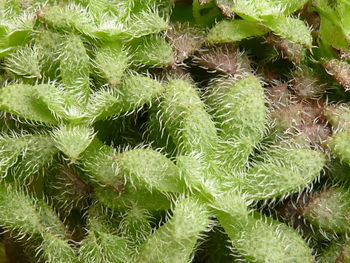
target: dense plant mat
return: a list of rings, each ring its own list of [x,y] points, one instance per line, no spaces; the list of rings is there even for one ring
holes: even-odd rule
[[[267,263],[350,262],[350,98],[350,1],[264,0],[109,0],[43,1],[0,0],[0,263],[168,263],[203,262],[207,263],[246,262]]]

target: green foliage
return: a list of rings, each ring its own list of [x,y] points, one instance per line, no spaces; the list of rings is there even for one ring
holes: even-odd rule
[[[77,101],[82,103],[86,103],[88,99],[90,94],[89,71],[89,59],[82,41],[79,36],[73,35],[69,35],[65,40],[61,49],[60,60],[60,75],[62,79],[63,84],[68,93],[73,95]]]
[[[18,116],[31,121],[36,121],[51,124],[57,124],[58,122],[54,116],[50,111],[45,101],[40,100],[40,93],[45,92],[50,89],[54,89],[54,87],[50,85],[45,84],[32,86],[24,84],[13,84],[5,87],[0,90],[0,108],[1,110]],[[21,103],[17,102],[21,101]]]
[[[350,249],[348,240],[343,241],[342,239],[340,242],[333,242],[323,251],[322,256],[321,256],[319,261],[320,263],[335,262],[340,260],[344,260],[342,261],[345,262],[349,261],[350,257],[349,249]]]
[[[160,153],[150,149],[135,149],[120,154],[115,157],[116,162],[120,168],[127,182],[133,185],[141,185],[151,191],[155,189],[166,192],[180,192],[183,188],[181,184],[178,168],[167,158]]]
[[[307,149],[287,148],[279,148],[272,151],[260,161],[257,162],[251,167],[247,171],[237,182],[239,188],[250,198],[255,200],[262,199],[267,199],[281,196],[297,192],[311,184],[319,175],[322,168],[325,164],[325,157],[319,152]]]
[[[348,11],[349,5],[348,1],[336,1],[316,0],[316,10],[318,11],[321,18],[320,29],[320,38],[322,43],[327,49],[331,47],[339,48],[347,50],[349,49],[349,27],[350,25],[349,20],[345,14]],[[335,31],[338,34],[334,34]]]
[[[92,141],[94,136],[93,131],[91,128],[84,126],[63,126],[58,130],[54,133],[53,137],[60,151],[67,155],[73,162],[78,159],[80,154],[86,150],[86,149]]]
[[[217,138],[215,126],[209,115],[205,110],[205,106],[201,100],[197,91],[188,81],[180,79],[174,79],[169,82],[158,106],[160,127],[165,127],[178,148],[178,153],[188,154],[192,152],[202,153],[208,156],[213,153],[213,149],[217,143]]]
[[[51,263],[57,262],[61,263],[68,262],[77,263],[78,259],[75,252],[69,245],[66,241],[49,233],[45,233],[44,236],[44,240],[41,248],[43,251],[43,257],[45,258],[46,262]]]
[[[33,180],[33,177],[44,168],[50,165],[58,151],[52,139],[48,136],[36,136],[26,135],[28,136],[16,137],[2,137],[0,140],[0,156],[2,157],[1,166],[1,177],[7,177],[8,180],[18,180],[22,181],[26,179],[30,181]]]
[[[143,245],[141,245],[139,255],[136,261],[139,262],[161,262],[165,259],[170,262],[188,262],[192,256],[192,251],[197,241],[200,237],[201,232],[208,230],[208,225],[210,224],[209,215],[205,207],[199,203],[194,199],[182,199],[177,202],[171,218],[155,232],[151,235]]]
[[[255,30],[248,35],[242,36],[245,37],[261,35],[261,30],[256,30],[259,28],[259,24],[268,28],[278,35],[295,43],[302,44],[310,48],[312,40],[310,32],[303,22],[295,18],[286,16],[302,7],[307,1],[257,1],[247,1],[241,0],[233,1],[219,0],[218,3],[221,3],[226,8],[241,16],[245,20],[257,23]]]
[[[330,123],[331,123],[332,127],[339,131],[344,130],[350,130],[350,108],[345,105],[341,105],[337,107],[330,107],[325,109],[325,116]]]
[[[350,136],[350,131],[343,131],[345,132],[340,132],[334,135],[330,140],[328,144],[328,145],[333,153],[339,157],[342,161],[348,164],[350,164],[350,152],[349,147],[350,143],[350,139],[349,134]]]
[[[247,76],[237,81],[233,79],[225,79],[218,81],[212,85],[208,92],[206,102],[209,106],[211,112],[218,127],[221,141],[219,149],[220,153],[219,157],[219,161],[226,165],[229,172],[242,170],[247,162],[249,156],[253,149],[262,138],[265,129],[266,115],[265,100],[263,90],[257,78],[253,76]]]
[[[218,216],[220,223],[224,221],[223,226],[225,230],[228,234],[237,250],[248,260],[252,262],[314,262],[314,259],[311,253],[311,249],[306,244],[300,236],[296,232],[285,225],[272,220],[258,220],[250,215],[247,221],[239,227],[234,227],[236,223],[234,218],[229,221],[232,225],[228,224],[227,218]],[[272,250],[268,249],[273,246]]]
[[[235,42],[250,37],[256,36],[263,35],[269,31],[266,27],[250,21],[242,20],[223,20],[215,25],[209,32],[207,37],[207,41],[212,44],[221,43]]]
[[[160,94],[163,89],[162,85],[156,81],[148,77],[139,75],[129,75],[124,78],[118,89],[110,89],[108,88],[99,90],[94,93],[87,107],[87,115],[95,120],[99,120],[107,118],[111,116],[131,111],[149,102]]]
[[[41,67],[41,57],[42,55],[39,50],[34,47],[26,46],[19,48],[13,53],[8,56],[5,63],[7,69],[17,75],[22,76],[28,78],[35,78],[40,79],[42,70]]]
[[[97,70],[97,75],[101,74],[103,78],[107,80],[112,87],[116,87],[120,82],[122,77],[125,70],[129,65],[129,61],[130,59],[127,51],[125,51],[123,47],[117,43],[108,43],[101,47],[99,49],[96,53],[95,62],[95,66]]]
[[[130,47],[134,63],[139,63],[148,66],[152,66],[159,67],[171,65],[174,63],[174,58],[173,51],[169,43],[167,43],[163,37],[156,35],[151,35],[149,36],[142,37],[133,41]]]
[[[0,1],[0,260],[2,254],[11,261],[11,247],[23,249],[23,263],[46,262],[98,263],[127,262],[210,262],[244,260],[248,262],[314,262],[322,252],[313,237],[296,231],[313,225],[318,232],[334,234],[330,253],[325,251],[321,257],[337,260],[346,248],[346,239],[341,236],[348,234],[349,181],[346,177],[350,166],[349,141],[349,90],[348,19],[346,15],[350,10],[347,2],[285,0],[281,1],[205,0],[184,1],[142,0],[9,1]],[[296,195],[298,200],[288,211],[289,215],[294,214],[305,224],[297,227],[291,216],[282,223],[278,205],[287,205]],[[310,17],[315,11],[320,17],[320,30]],[[224,232],[217,237],[212,228]],[[328,186],[322,186],[328,177]]]

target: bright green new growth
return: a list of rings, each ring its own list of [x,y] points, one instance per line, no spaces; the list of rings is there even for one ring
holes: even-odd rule
[[[81,241],[79,251],[79,262],[90,263],[96,262],[97,263],[128,262],[132,262],[132,255],[128,241],[116,233],[114,223],[112,217],[101,207],[92,204],[88,212],[88,232],[86,237]]]
[[[211,44],[222,43],[226,43],[239,41],[246,38],[263,35],[269,31],[266,27],[250,21],[242,20],[225,20],[216,24],[209,32],[207,36],[207,42]]]
[[[115,157],[116,162],[120,168],[123,175],[127,183],[129,183],[135,186],[145,187],[151,191],[155,189],[166,192],[181,192],[183,189],[180,179],[178,168],[170,160],[160,153],[150,149],[135,149],[120,154]]]
[[[334,154],[344,162],[348,164],[350,164],[350,147],[349,149],[350,141],[350,129],[346,131],[340,132],[336,134],[332,137],[328,143],[328,146]]]
[[[68,126],[64,126],[54,132],[53,137],[58,148],[62,152],[70,158],[72,162],[76,161],[79,157],[81,153],[83,153],[93,140],[94,135],[92,129],[86,126],[74,126],[70,125]]]
[[[117,187],[118,185],[123,183],[118,176],[118,168],[115,163],[114,158],[115,160],[116,151],[112,148],[104,144],[95,138],[81,155],[80,162],[82,168],[92,180],[98,182],[99,184],[112,186],[113,187]]]
[[[218,194],[219,190],[218,184],[219,184],[218,180],[218,176],[216,174],[212,174],[208,172],[209,168],[204,162],[196,158],[191,156],[179,155],[176,159],[176,164],[178,167],[181,174],[181,177],[184,181],[189,191],[194,193],[206,200],[211,200]]]
[[[1,168],[0,173],[1,171],[1,177],[2,177],[6,176],[9,170],[12,166],[16,164],[17,160],[20,155],[26,148],[27,144],[27,140],[24,138],[10,138],[2,137],[0,142],[0,146],[1,152],[0,150],[1,162]]]
[[[88,236],[81,242],[81,246],[79,251],[80,255],[80,262],[87,263],[114,263],[118,263],[131,262],[131,256],[128,250],[126,241],[122,238],[108,233],[93,231],[89,231]]]
[[[110,86],[115,87],[120,83],[122,77],[124,72],[129,65],[130,59],[128,52],[124,50],[124,48],[118,43],[112,42],[114,43],[108,43],[99,48],[96,54],[95,61],[94,61],[97,71],[101,74],[104,79],[106,79]]]
[[[263,199],[267,199],[284,196],[301,190],[307,187],[319,176],[320,170],[325,164],[325,157],[319,152],[307,149],[280,148],[272,151],[261,161],[259,161],[253,165],[239,178],[237,183],[240,190],[246,194],[248,198],[256,200]]]
[[[173,215],[168,221],[149,237],[147,241],[142,246],[141,244],[139,255],[136,262],[164,262],[165,258],[168,262],[179,263],[189,262],[192,256],[193,249],[203,233],[209,230],[208,227],[210,223],[209,214],[205,206],[201,204],[195,199],[187,198],[178,201],[173,211]]]
[[[42,92],[47,92],[48,89],[53,89],[54,87],[46,84],[33,86],[24,84],[13,84],[5,87],[0,90],[0,109],[28,120],[41,122],[51,124],[57,124],[58,122],[49,109],[47,104],[43,101],[38,98]],[[17,102],[21,101],[21,103]]]
[[[52,139],[48,136],[38,136],[26,135],[28,136],[16,137],[2,137],[0,140],[0,151],[1,161],[0,178],[8,178],[8,180],[18,180],[22,181],[26,179],[30,182],[38,172],[51,164],[55,156],[58,152]]]
[[[248,37],[263,35],[263,28],[265,27],[278,35],[289,40],[294,43],[302,44],[311,49],[312,41],[310,31],[302,21],[292,17],[286,17],[303,6],[308,1],[275,1],[271,0],[267,1],[261,1],[257,0],[251,1],[238,0],[234,1],[218,0],[217,2],[221,4],[251,23],[248,31],[245,31],[245,35],[241,35],[238,40]],[[225,37],[226,30],[213,29],[217,32],[216,36],[210,40],[216,42]],[[242,30],[242,24],[237,28]],[[223,24],[218,26],[224,29]]]
[[[42,76],[41,72],[42,72],[41,66],[42,54],[37,48],[28,46],[24,46],[17,49],[16,51],[6,58],[5,65],[6,65],[6,69],[15,74],[21,76],[25,78],[35,78],[40,79]]]
[[[342,105],[338,107],[330,107],[325,109],[324,114],[327,119],[335,130],[340,131],[346,130],[350,130],[350,109],[347,105]]]
[[[243,199],[237,195],[232,194],[226,194],[221,197],[216,199],[213,205],[218,220],[230,238],[234,247],[244,258],[250,262],[314,262],[310,249],[301,237],[296,232],[285,225],[259,214],[252,214],[247,211],[246,205]]]
[[[122,210],[122,211],[135,205],[139,206],[141,208],[146,209],[152,211],[160,211],[169,209],[171,204],[168,194],[155,190],[151,192],[149,190],[141,188],[138,189],[129,184],[124,185],[122,184],[115,189],[101,188],[97,187],[95,194],[97,200],[107,207],[116,210]]]
[[[69,245],[66,241],[56,236],[49,233],[44,233],[43,236],[43,242],[41,248],[43,252],[43,258],[45,258],[46,262],[49,263],[64,263],[68,262],[73,263],[79,263],[78,258],[74,250]]]
[[[111,190],[101,188],[96,191],[97,197],[102,203],[111,208],[119,208],[142,202],[141,206],[146,205],[148,209],[162,209],[169,206],[169,200],[161,193],[172,192],[177,193],[183,191],[184,187],[178,169],[175,164],[160,153],[150,149],[136,149],[121,153],[117,153],[111,148],[96,140],[94,140],[81,157],[81,163],[84,170],[90,175],[92,180],[102,185],[106,185],[112,187],[115,191],[120,192],[119,196],[114,197]],[[145,200],[152,200],[149,203]]]
[[[135,63],[139,63],[143,65],[149,66],[160,67],[172,65],[174,62],[174,56],[172,48],[165,40],[162,36],[154,35],[149,35],[151,36],[146,36],[135,40],[131,43],[130,47],[132,55],[133,60]]]
[[[205,107],[198,94],[198,92],[188,81],[180,79],[174,79],[169,82],[158,106],[160,127],[165,128],[177,146],[177,151],[182,154],[188,154],[193,152],[202,153],[206,157],[211,155],[217,143],[217,138],[215,126],[209,114],[205,111]]]
[[[56,32],[48,30],[41,30],[35,34],[34,41],[34,46],[40,54],[41,56],[40,66],[43,76],[53,78],[57,77],[58,73],[59,65],[60,61],[58,60],[61,51],[61,47],[64,39],[64,36]]]
[[[49,205],[43,201],[32,198],[28,196],[21,191],[16,189],[12,186],[9,186],[7,190],[2,184],[0,190],[1,191],[0,204],[2,212],[0,219],[1,224],[9,230],[19,234],[27,238],[33,236],[34,239],[39,240],[45,238],[45,233],[49,233],[53,235],[57,235],[63,237],[66,235],[65,227]]]
[[[263,218],[259,219],[249,216],[247,221],[238,227],[234,225],[238,223],[236,222],[235,218],[229,219],[230,215],[220,215],[218,218],[231,239],[236,249],[250,262],[301,262],[314,262],[314,259],[311,253],[311,249],[306,244],[299,234],[285,225],[270,219]]]
[[[92,94],[91,99],[87,107],[87,115],[96,121],[133,110],[149,102],[160,94],[163,89],[162,85],[158,82],[148,77],[137,75],[130,75],[125,77],[120,85],[114,89],[102,89]]]
[[[0,190],[1,197],[0,201],[1,211],[2,211],[0,221],[3,226],[7,227],[12,230],[16,230],[25,235],[40,235],[43,229],[40,223],[40,216],[38,213],[37,209],[30,198],[12,188],[6,189],[2,184]]]
[[[256,77],[252,76],[247,76],[237,81],[233,79],[224,79],[213,84],[213,86],[209,89],[206,103],[210,106],[210,110],[214,117],[214,119],[217,123],[222,139],[247,137],[251,138],[253,145],[260,141],[265,131],[266,113],[264,93],[261,85]]]
[[[68,35],[63,43],[63,47],[61,48],[60,61],[60,75],[62,79],[63,84],[68,93],[72,95],[77,101],[83,104],[87,102],[90,94],[89,68],[90,66],[89,58],[86,52],[83,42],[79,36],[75,35]]]
[[[348,12],[349,4],[347,1],[340,1],[332,2],[324,0],[317,0],[315,4],[316,4],[316,8],[320,15],[321,19],[320,27],[321,47],[327,50],[325,53],[327,54],[332,47],[340,48],[345,50],[349,50],[349,44],[350,38],[349,34],[350,22],[346,14]],[[335,31],[338,34],[334,34]]]
[[[295,18],[289,17],[279,16],[281,17],[270,17],[266,18],[263,24],[271,29],[275,33],[280,36],[289,40],[294,43],[301,44],[305,45],[306,47],[311,48],[312,44],[312,38],[310,34],[310,31],[303,22]]]
[[[54,29],[65,32],[70,31],[81,33],[88,36],[92,35],[94,27],[93,26],[93,22],[91,16],[87,13],[85,9],[78,5],[74,4],[63,4],[65,5],[48,6],[44,7],[39,14],[39,19]]]
[[[252,76],[247,76],[237,81],[233,79],[224,79],[214,83],[208,91],[206,102],[210,109],[210,113],[214,116],[214,120],[218,127],[220,139],[219,154],[219,162],[223,162],[223,165],[227,166],[228,172],[238,171],[242,170],[247,163],[248,158],[254,148],[262,138],[265,130],[266,116],[266,111],[264,93],[261,85],[256,77]]]

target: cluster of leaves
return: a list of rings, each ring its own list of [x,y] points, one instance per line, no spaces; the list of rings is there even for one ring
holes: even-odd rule
[[[350,258],[349,222],[350,204],[350,105],[349,24],[345,14],[350,11],[347,1],[246,0],[201,0],[185,1],[149,0],[78,0],[72,1],[0,0],[0,262],[95,263],[160,262],[347,262]]]

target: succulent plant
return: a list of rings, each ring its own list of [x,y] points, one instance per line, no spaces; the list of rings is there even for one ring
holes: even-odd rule
[[[350,9],[346,1],[290,1],[196,0],[191,1],[139,0],[110,1],[106,0],[44,1],[2,0],[0,7],[0,263],[45,262],[49,263],[176,262],[347,262],[349,222],[350,121],[349,94],[349,27],[346,14]]]

